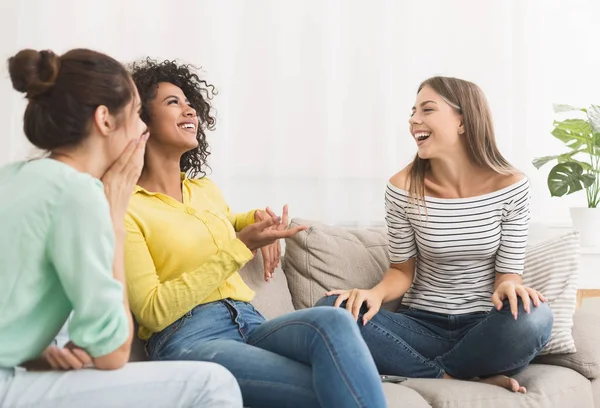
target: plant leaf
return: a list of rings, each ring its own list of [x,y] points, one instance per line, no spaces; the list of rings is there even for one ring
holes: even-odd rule
[[[557,164],[551,170],[548,176],[547,184],[552,197],[559,197],[579,191],[590,186],[594,183],[596,176],[588,173],[583,174],[583,167],[577,162],[570,161]]]
[[[555,121],[554,123],[555,127],[569,132],[569,133],[581,135],[588,135],[591,133],[591,129],[590,124],[587,120],[583,119],[567,119],[559,122]]]
[[[586,162],[584,162],[571,158],[572,159],[565,160],[561,162],[572,162],[577,163],[586,171],[594,171],[593,166],[590,164]]]
[[[594,140],[591,134],[591,128],[588,122],[582,119],[569,119],[559,122],[555,121],[554,124],[555,127],[551,134],[564,143],[572,149],[578,149],[585,145],[586,146],[593,144]]]
[[[565,104],[553,104],[553,108],[555,113],[569,112],[574,111],[582,111],[582,109],[580,108],[575,107],[571,105]]]
[[[588,120],[591,127],[594,132],[599,133],[600,133],[600,105],[591,105],[587,112]]]
[[[558,160],[559,163],[571,161],[580,163],[584,169],[588,170],[592,167],[587,163],[583,163],[576,160],[571,157],[579,153],[585,152],[585,150],[574,150],[574,151],[557,155],[540,157],[533,160],[532,163],[536,169],[540,169],[544,165],[553,160]]]

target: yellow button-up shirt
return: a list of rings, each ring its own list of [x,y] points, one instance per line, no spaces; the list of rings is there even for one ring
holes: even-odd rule
[[[232,214],[217,186],[207,178],[189,179],[182,175],[183,203],[165,194],[149,192],[137,186],[131,199],[125,221],[127,232],[125,251],[125,261],[128,293],[131,310],[140,326],[139,337],[146,340],[154,333],[164,329],[197,305],[228,298],[243,301],[251,301],[255,293],[244,283],[238,272],[241,267],[253,257],[252,253],[236,236],[236,232],[253,223],[255,210],[244,214]]]

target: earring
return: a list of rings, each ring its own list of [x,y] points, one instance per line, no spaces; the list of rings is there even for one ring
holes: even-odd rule
[[[460,128],[462,129],[459,129],[458,133],[462,135],[464,133],[464,129]]]

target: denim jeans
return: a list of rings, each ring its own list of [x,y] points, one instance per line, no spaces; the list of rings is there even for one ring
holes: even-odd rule
[[[156,408],[172,407],[183,408],[242,408],[242,398],[238,384],[232,374],[222,367],[213,363],[190,362],[143,362],[129,364],[118,370],[106,370],[88,369],[68,371],[44,371],[32,372],[19,368],[0,368],[0,408],[57,408],[129,408],[133,407]]]
[[[244,404],[251,407],[385,407],[386,403],[377,369],[366,345],[350,313],[342,309],[318,308],[300,310],[268,321],[249,303],[226,299],[197,306],[181,318],[162,331],[151,336],[146,347],[150,358],[154,360],[193,360],[214,362],[223,365],[235,376],[241,388]]]
[[[527,315],[519,298],[518,320],[513,319],[507,299],[500,311],[493,308],[488,312],[453,315],[440,314],[416,309],[403,307],[397,312],[393,312],[381,309],[365,326],[359,324],[361,332],[373,356],[380,373],[417,378],[442,378],[444,373],[459,379],[483,378],[502,374],[510,376],[522,371],[549,341],[553,320],[553,314],[547,303],[542,303],[537,307],[531,306],[531,312]],[[336,296],[321,298],[315,306],[333,306]],[[367,309],[363,306],[359,318],[359,323]]]

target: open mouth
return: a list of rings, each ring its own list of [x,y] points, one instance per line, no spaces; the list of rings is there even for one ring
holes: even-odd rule
[[[196,126],[194,123],[188,122],[190,123],[182,123],[178,125],[178,127],[186,131],[191,133],[195,133],[196,131]]]
[[[414,137],[418,144],[419,143],[423,142],[426,140],[430,137],[431,133],[429,132],[419,132],[414,134]]]

